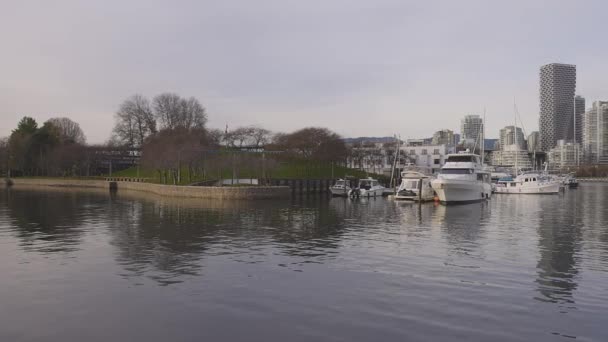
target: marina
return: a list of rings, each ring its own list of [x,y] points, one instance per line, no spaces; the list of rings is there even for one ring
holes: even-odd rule
[[[6,1],[0,13],[3,48],[0,107],[0,342],[199,342],[382,342],[386,341],[477,342],[608,342],[608,85],[604,23],[608,1],[523,3],[474,1],[120,1]]]

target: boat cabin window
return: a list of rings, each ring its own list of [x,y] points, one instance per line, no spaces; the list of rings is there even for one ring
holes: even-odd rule
[[[359,184],[359,187],[363,189],[369,190],[372,186],[372,181],[368,180],[361,180]]]
[[[338,186],[342,186],[344,185],[344,181],[343,180],[340,180],[336,181],[335,185]]]
[[[445,168],[441,170],[441,174],[473,174],[473,169],[453,169],[449,168],[447,169]]]
[[[468,155],[451,155],[450,157],[449,155],[447,162],[477,162],[477,158],[476,156]]]
[[[405,187],[408,189],[413,189],[418,188],[418,181],[416,180],[410,180],[405,182]]]

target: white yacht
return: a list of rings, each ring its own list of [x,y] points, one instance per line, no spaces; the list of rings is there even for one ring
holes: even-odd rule
[[[365,179],[360,179],[359,182],[358,187],[350,190],[349,195],[352,197],[373,197],[382,196],[386,188],[380,184],[378,180],[369,177]]]
[[[491,198],[492,190],[490,173],[484,170],[479,155],[471,153],[467,151],[456,154],[449,154],[446,162],[436,179],[431,182],[432,187],[435,191],[440,201],[445,204],[458,203],[467,203],[480,201]]]
[[[415,170],[406,170],[401,173],[402,180],[400,185],[397,189],[394,198],[396,200],[425,201],[431,201],[435,198],[435,193],[431,185],[431,177]]]
[[[340,179],[339,179],[329,189],[333,197],[334,196],[338,196],[347,197],[351,189],[350,182],[350,180]]]
[[[544,176],[538,173],[526,173],[519,175],[514,179],[510,178],[504,178],[498,181],[495,188],[495,193],[514,194],[557,194],[560,190],[560,182]]]

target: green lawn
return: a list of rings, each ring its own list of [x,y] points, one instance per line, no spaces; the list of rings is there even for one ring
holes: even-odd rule
[[[268,178],[279,179],[321,179],[342,178],[346,175],[350,177],[361,178],[369,177],[383,178],[383,176],[368,174],[362,171],[339,166],[334,166],[332,171],[332,165],[311,165],[310,163],[298,162],[281,162],[274,168],[267,170],[266,175]],[[181,171],[182,180],[179,184],[184,185],[202,181],[221,178],[226,179],[232,178],[232,170],[224,168],[219,170],[211,165],[207,173],[207,177],[203,177],[200,173],[191,177],[187,167],[183,167]],[[155,170],[133,167],[128,169],[113,173],[112,177],[131,177],[148,178],[149,182],[160,183],[159,173]],[[261,178],[262,174],[261,170],[249,167],[241,167],[237,172],[237,178]]]

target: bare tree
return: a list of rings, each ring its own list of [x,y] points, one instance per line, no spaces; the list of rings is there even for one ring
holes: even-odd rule
[[[148,99],[140,94],[135,94],[123,102],[116,114],[116,122],[113,133],[116,140],[130,146],[141,146],[146,137],[157,132],[156,122]]]
[[[175,184],[181,181],[181,170],[183,166],[187,166],[191,171],[200,158],[204,158],[204,151],[210,147],[215,147],[212,143],[205,129],[187,129],[181,127],[174,129],[165,129],[150,137],[146,141],[143,147],[142,164],[148,167],[156,169],[162,177],[163,174],[166,182],[167,178],[166,172],[169,172]]]
[[[182,110],[178,119],[177,127],[182,127],[188,129],[197,128],[204,128],[207,121],[207,115],[205,109],[196,98],[192,97],[186,99],[181,99],[181,104]]]
[[[209,142],[211,145],[218,146],[221,144],[224,134],[225,133],[218,129],[208,129],[207,132]]]
[[[163,93],[153,98],[154,115],[159,122],[162,129],[173,129],[179,126],[180,117],[183,110],[182,106],[183,106],[180,96],[174,93]]]
[[[345,144],[339,135],[325,128],[309,127],[294,132],[289,134],[281,134],[275,135],[274,142],[275,147],[309,160],[326,161],[336,162],[345,160],[347,153]]]
[[[160,123],[162,129],[168,129],[183,128],[187,129],[200,128],[204,128],[207,121],[207,115],[205,109],[196,98],[192,97],[185,99],[174,93],[164,93],[155,97],[153,101],[154,115]]]
[[[49,119],[46,123],[52,125],[57,131],[61,143],[68,143],[85,144],[86,140],[84,133],[80,127],[79,124],[68,118],[64,117],[54,118]]]
[[[239,127],[224,134],[224,141],[228,147],[245,147],[243,146],[258,147],[256,148],[262,147],[269,143],[271,139],[271,132],[266,129],[254,126],[247,126],[243,127]]]
[[[251,142],[253,146],[258,147],[262,147],[266,145],[270,142],[271,137],[271,133],[269,130],[259,127],[254,127],[256,126],[252,127],[251,128]]]

